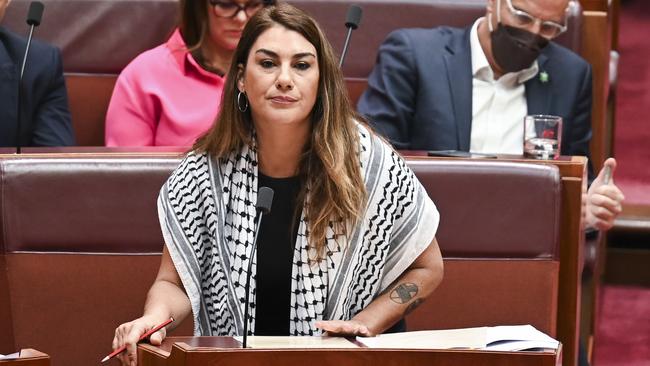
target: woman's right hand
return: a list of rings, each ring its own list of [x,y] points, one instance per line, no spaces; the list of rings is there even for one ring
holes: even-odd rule
[[[167,319],[151,316],[145,316],[126,323],[122,324],[116,328],[114,338],[112,342],[113,351],[125,345],[127,349],[117,356],[123,365],[132,366],[137,366],[137,344],[141,336],[148,331],[165,321]],[[153,345],[159,346],[166,335],[166,330],[164,327],[152,334],[149,338],[149,342]]]

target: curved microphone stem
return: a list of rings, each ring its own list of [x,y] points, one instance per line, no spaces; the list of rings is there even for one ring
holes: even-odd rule
[[[22,118],[21,97],[23,90],[22,82],[26,63],[33,35],[35,24],[31,24],[29,34],[27,41],[26,48],[21,67],[19,78],[19,83],[17,99],[17,114],[16,137],[16,153],[19,154],[21,153],[21,136]]]
[[[44,4],[39,1],[32,1],[29,6],[26,22],[30,27],[29,35],[27,41],[24,55],[20,70],[18,85],[17,106],[16,137],[16,149],[17,154],[21,154],[21,143],[20,139],[21,135],[22,114],[21,101],[21,96],[23,93],[23,77],[29,51],[34,30],[35,27],[40,25],[42,18],[44,8]]]
[[[252,264],[256,256],[257,241],[262,218],[264,214],[262,211],[258,210],[258,214],[257,225],[258,230],[255,231],[255,235],[248,265],[248,267],[245,288],[245,302],[244,323],[243,348],[247,348],[248,325],[249,323],[249,303],[250,283],[252,267]]]
[[[341,68],[344,62],[345,57],[347,52],[351,36],[353,29],[352,27],[349,27],[347,32],[346,39],[344,43],[344,48],[343,48],[339,62],[339,68]]]
[[[23,78],[26,62],[28,55],[33,35],[33,33],[35,26],[33,23],[30,27],[29,35],[27,40],[26,49],[23,60],[21,66],[20,76],[20,80],[24,79]]]

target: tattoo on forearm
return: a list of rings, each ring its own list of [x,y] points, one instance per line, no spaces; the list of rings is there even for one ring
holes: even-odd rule
[[[419,298],[418,298],[413,301],[413,302],[409,304],[405,310],[404,315],[405,316],[409,314],[419,306],[424,300],[425,299]]]
[[[419,290],[416,284],[412,283],[403,283],[398,285],[391,291],[390,295],[390,299],[395,302],[399,304],[406,304],[416,296]]]

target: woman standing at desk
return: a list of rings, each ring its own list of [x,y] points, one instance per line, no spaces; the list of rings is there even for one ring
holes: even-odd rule
[[[271,211],[262,221],[253,273],[250,328],[258,335],[317,335],[322,334],[371,335],[382,333],[420,303],[442,279],[442,260],[435,236],[439,217],[435,206],[402,158],[358,119],[350,105],[334,52],[313,19],[290,5],[282,4],[259,11],[247,24],[235,54],[236,65],[229,72],[224,92],[224,105],[214,126],[199,141],[162,188],[158,201],[159,215],[166,244],[157,278],[149,292],[143,317],[117,327],[113,348],[128,344],[122,360],[135,363],[136,343],[140,335],[171,317],[180,321],[188,315],[193,315],[195,335],[241,335],[243,331],[244,287],[255,227],[255,209],[258,187],[271,186],[276,191]],[[164,336],[164,331],[153,334],[151,342],[158,345]]]
[[[249,18],[262,7],[275,4],[275,0],[180,0],[180,24],[166,43],[139,55],[123,70],[118,79],[109,106],[106,119],[105,141],[107,146],[191,146],[197,138],[210,128],[219,110],[225,75],[229,69],[231,59],[245,25]]]

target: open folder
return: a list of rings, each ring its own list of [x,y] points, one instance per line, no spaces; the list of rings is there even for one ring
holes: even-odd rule
[[[530,325],[519,325],[517,326],[503,326],[440,330],[434,330],[384,334],[374,337],[358,337],[351,341],[345,338],[337,337],[292,337],[252,336],[247,339],[251,348],[269,349],[288,348],[355,348],[360,347],[394,349],[473,349],[503,351],[513,351],[535,349],[558,349],[559,342]],[[235,337],[240,343],[242,337]]]
[[[501,351],[513,351],[533,349],[558,349],[559,342],[530,325],[520,325],[516,326],[503,326],[440,330],[436,330],[383,334],[376,337],[357,337],[358,341],[368,347],[373,348],[434,349],[477,349]]]

